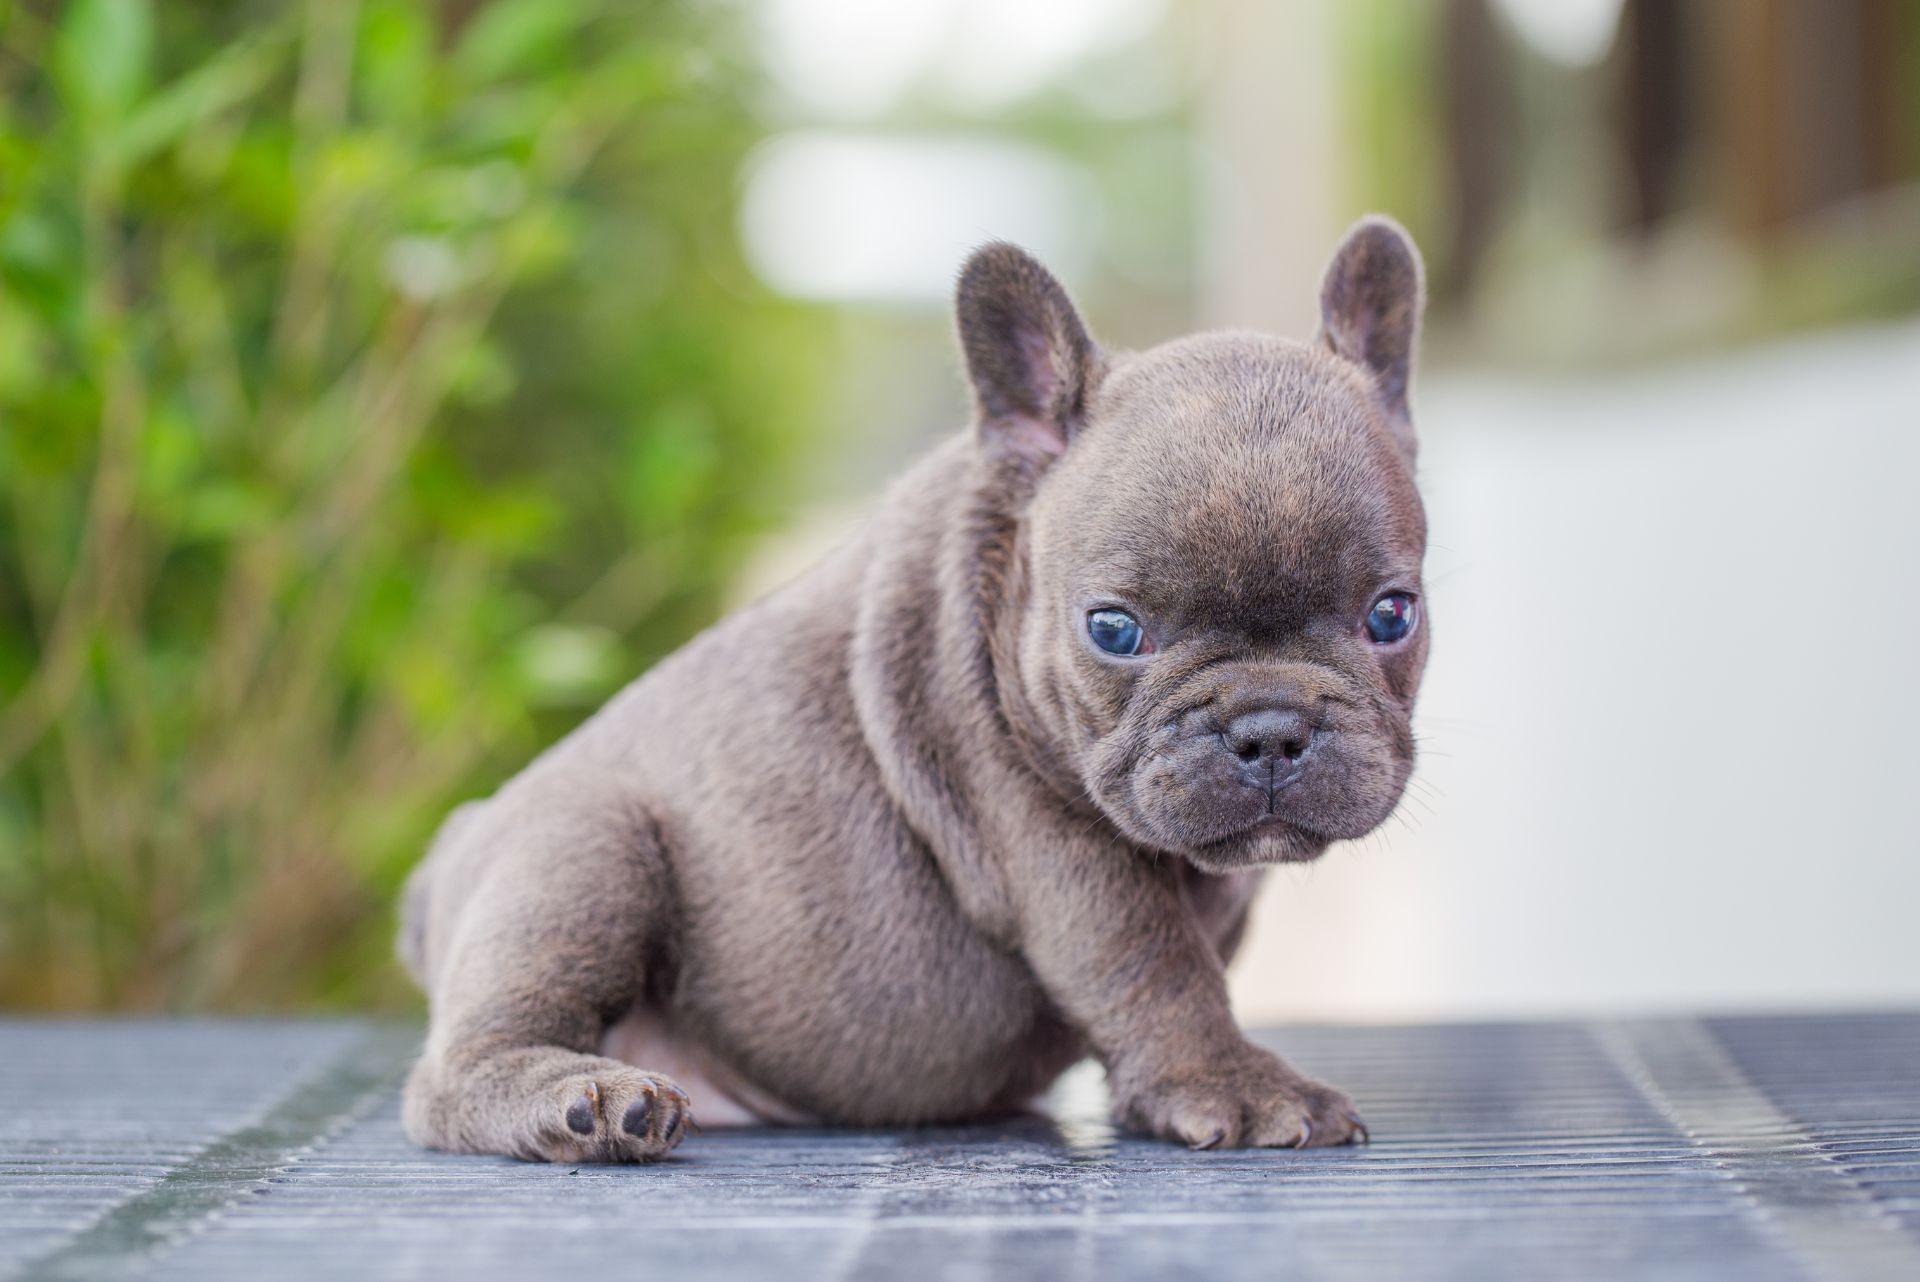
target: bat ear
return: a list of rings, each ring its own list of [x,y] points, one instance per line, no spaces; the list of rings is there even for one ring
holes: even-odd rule
[[[1022,249],[1000,241],[976,249],[961,270],[956,291],[956,322],[975,399],[980,440],[986,448],[1013,451],[1043,465],[1064,451],[1080,423],[1099,352],[1065,290],[1047,269]]]
[[[1417,447],[1409,410],[1408,397],[1424,295],[1424,274],[1420,256],[1409,234],[1393,220],[1377,215],[1364,218],[1351,229],[1335,253],[1326,272],[1321,291],[1321,341],[1337,355],[1364,368],[1372,375],[1390,426],[1410,458]]]

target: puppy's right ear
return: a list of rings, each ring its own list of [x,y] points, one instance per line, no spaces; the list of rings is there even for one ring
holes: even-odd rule
[[[1011,452],[1043,466],[1064,451],[1080,422],[1099,353],[1072,303],[1058,281],[1030,255],[1009,243],[993,242],[972,253],[959,276],[956,299],[958,329],[975,398],[982,446]]]

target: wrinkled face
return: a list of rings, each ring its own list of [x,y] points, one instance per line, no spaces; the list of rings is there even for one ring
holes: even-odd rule
[[[1075,769],[1088,795],[1127,838],[1216,872],[1249,864],[1314,858],[1333,840],[1363,836],[1396,806],[1414,763],[1410,716],[1429,636],[1420,576],[1426,528],[1409,461],[1395,442],[1372,388],[1357,368],[1317,348],[1254,336],[1204,335],[1123,360],[1090,395],[1084,424],[1037,490],[1024,525],[1031,587],[1019,641],[1019,680],[1055,751]]]

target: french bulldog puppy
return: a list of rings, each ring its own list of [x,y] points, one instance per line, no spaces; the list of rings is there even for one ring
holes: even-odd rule
[[[970,257],[957,284],[957,320],[977,414],[894,487],[863,534],[787,588],[728,618],[658,665],[496,793],[452,815],[406,889],[401,953],[431,998],[430,1034],[404,1095],[407,1132],[424,1146],[567,1162],[657,1159],[681,1143],[696,1106],[704,1119],[885,1125],[952,1121],[1018,1108],[1086,1054],[1099,1058],[1122,1123],[1193,1147],[1343,1145],[1367,1134],[1349,1098],[1247,1041],[1232,1020],[1224,978],[1264,865],[1308,859],[1385,821],[1413,769],[1411,712],[1429,644],[1420,585],[1425,536],[1407,397],[1423,289],[1417,250],[1394,222],[1372,217],[1350,231],[1326,271],[1317,342],[1209,332],[1132,354],[1098,347],[1056,279],[1018,248],[992,243]]]

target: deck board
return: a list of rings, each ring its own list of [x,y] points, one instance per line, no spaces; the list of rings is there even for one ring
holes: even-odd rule
[[[1078,1070],[1041,1116],[975,1127],[890,1131],[713,1131],[688,1141],[675,1160],[645,1168],[550,1166],[419,1152],[399,1133],[396,1088],[419,1037],[414,1027],[366,1022],[0,1021],[0,1278],[509,1277],[613,1267],[630,1277],[1126,1279],[1202,1273],[1209,1278],[1920,1278],[1920,1012],[1828,1016],[1289,1029],[1258,1034],[1307,1069],[1342,1084],[1358,1099],[1376,1138],[1366,1149],[1196,1153],[1116,1133],[1104,1120],[1096,1073]]]

